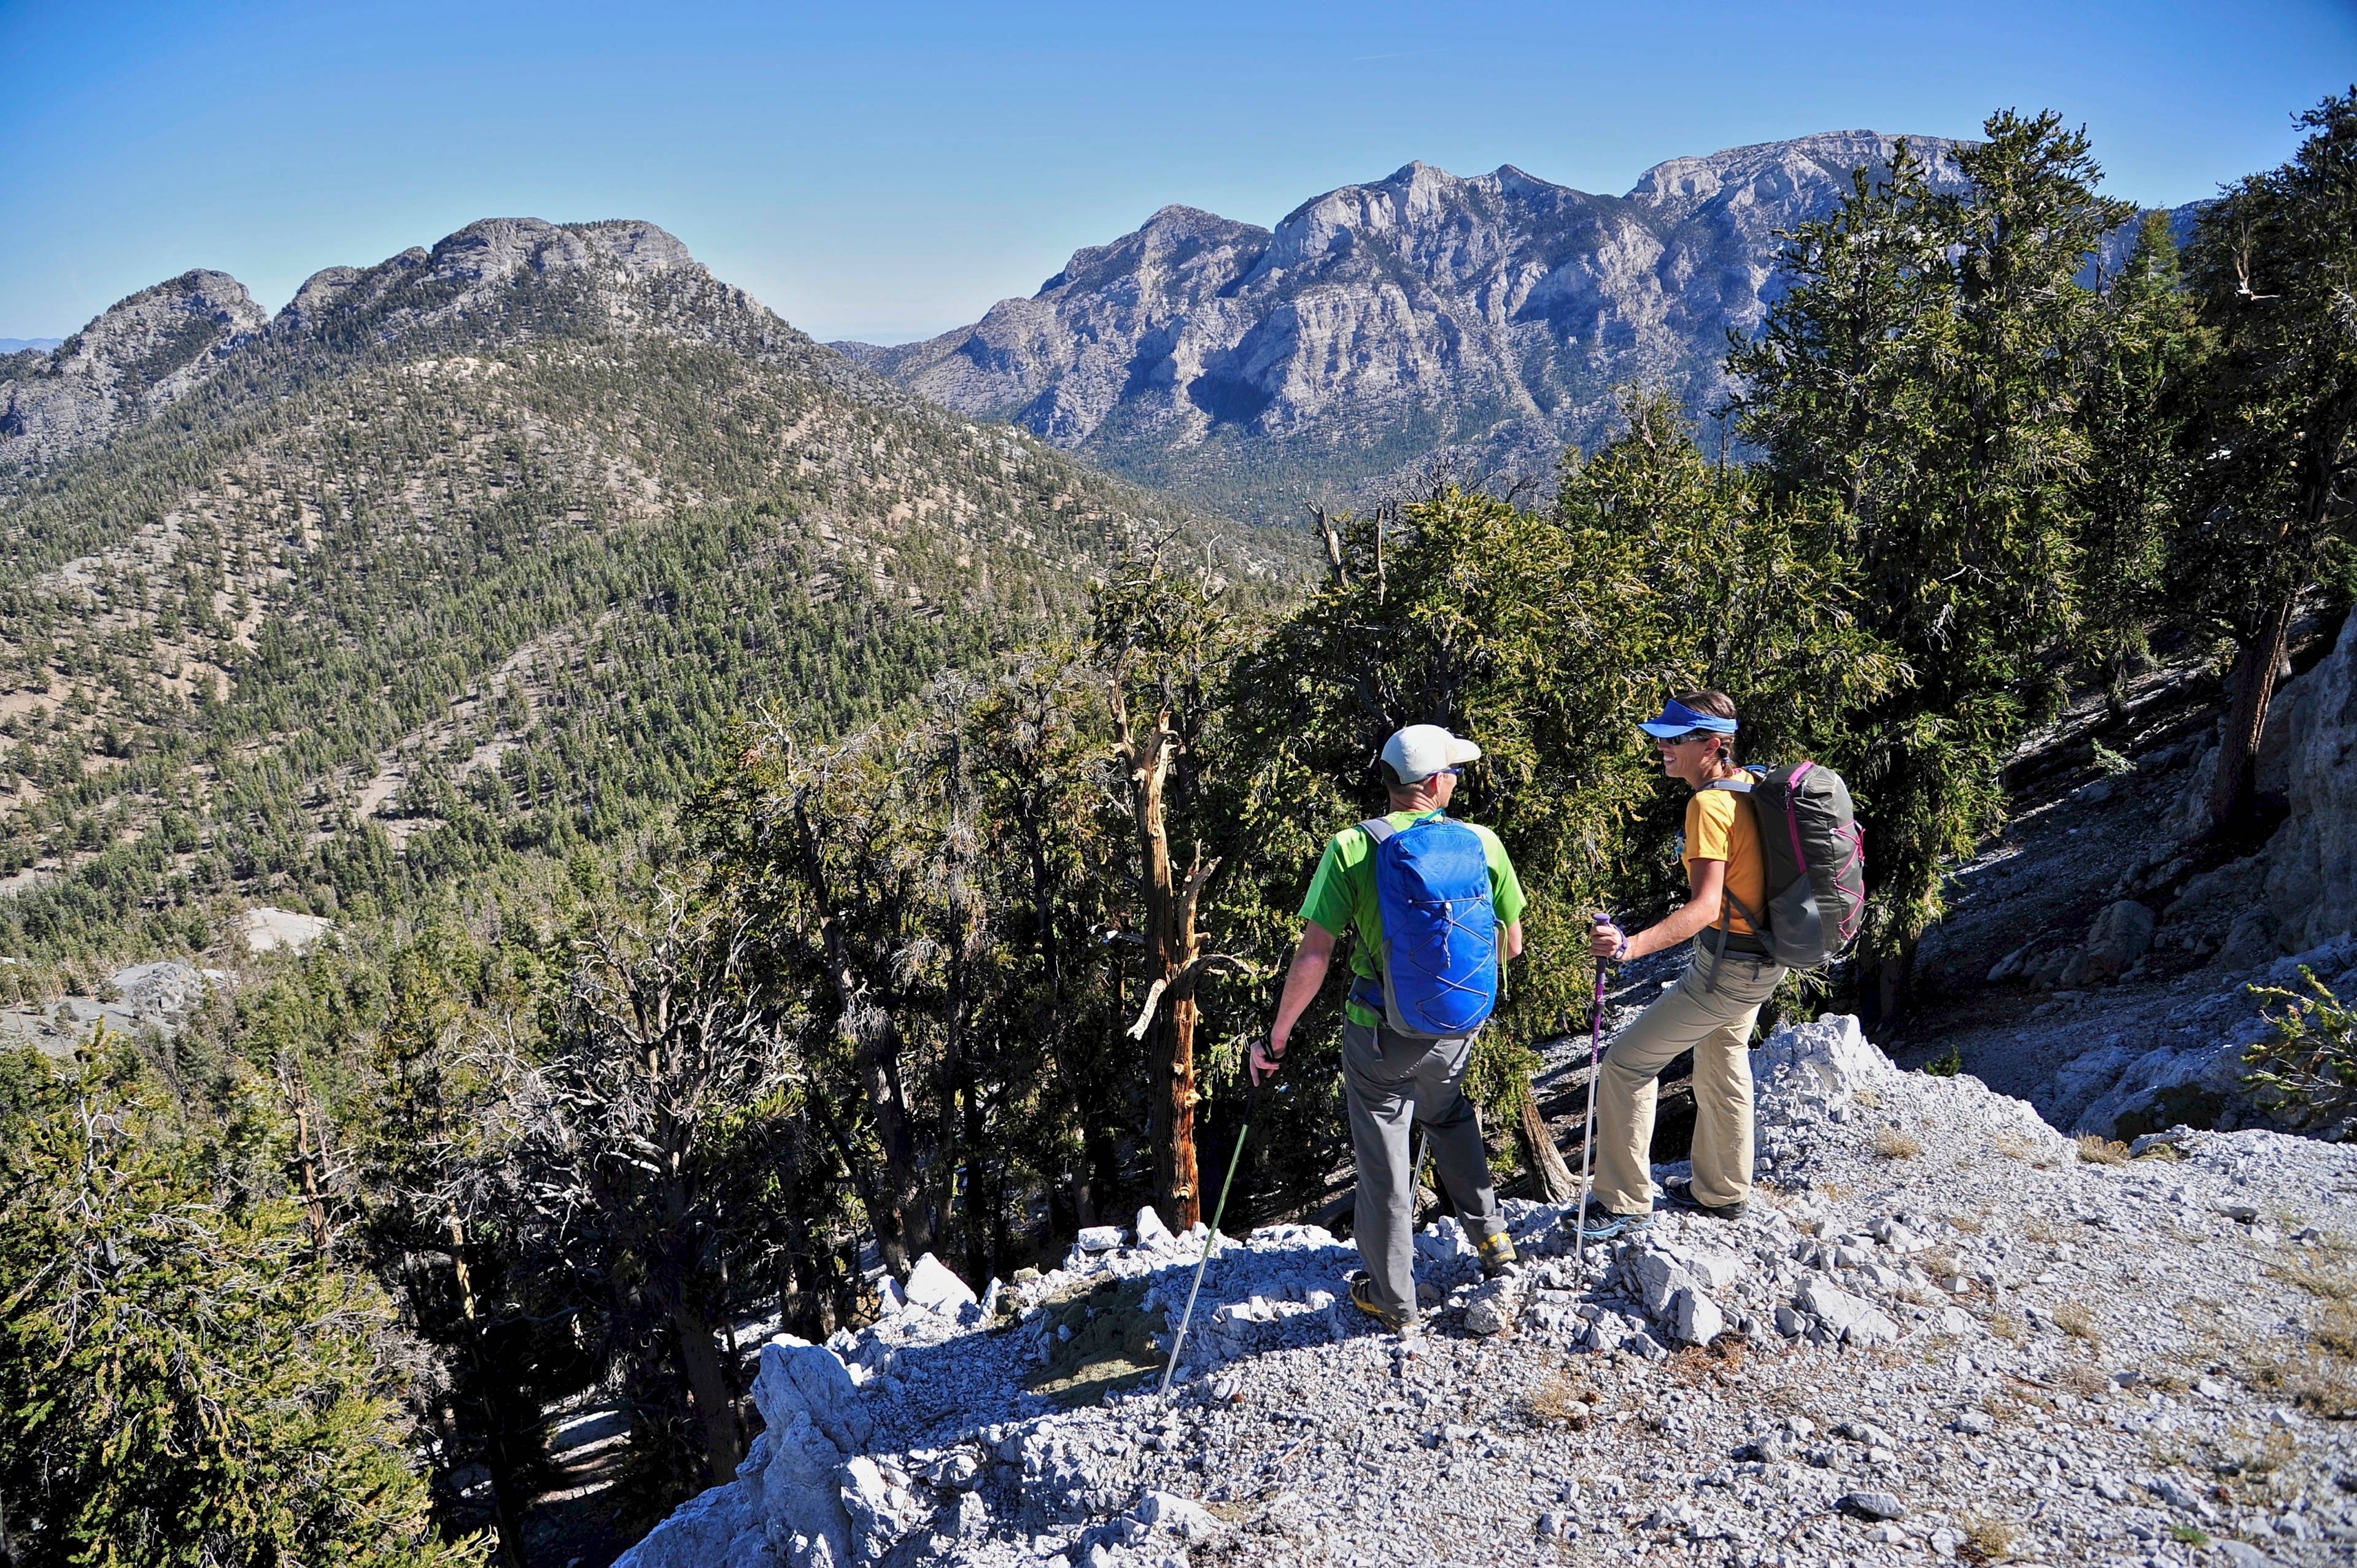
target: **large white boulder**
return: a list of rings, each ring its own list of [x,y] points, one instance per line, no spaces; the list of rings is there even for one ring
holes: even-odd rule
[[[739,1470],[737,1486],[748,1493],[774,1561],[796,1568],[847,1568],[854,1560],[854,1526],[845,1505],[845,1466],[861,1455],[873,1434],[873,1421],[842,1360],[831,1349],[781,1334],[763,1347],[752,1392],[765,1426]],[[671,1568],[651,1560],[640,1568]]]
[[[1781,1073],[1805,1078],[1828,1096],[1845,1098],[1895,1070],[1882,1052],[1865,1037],[1856,1016],[1844,1015],[1781,1026],[1764,1043],[1755,1062],[1755,1073],[1761,1077]]]
[[[331,929],[331,922],[325,918],[265,906],[257,906],[245,910],[241,922],[243,942],[249,951],[257,954],[284,949],[300,954],[314,945]]]
[[[741,1482],[711,1488],[686,1501],[617,1560],[613,1568],[776,1568],[777,1561],[769,1544],[754,1494]]]
[[[977,1303],[974,1291],[929,1252],[920,1258],[901,1289],[907,1305],[954,1316],[963,1306]]]

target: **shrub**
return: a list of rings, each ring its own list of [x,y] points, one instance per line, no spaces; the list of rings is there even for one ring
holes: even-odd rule
[[[2349,1141],[2357,1132],[2357,1008],[2345,1004],[2304,965],[2300,976],[2309,994],[2283,987],[2252,986],[2251,993],[2283,1010],[2267,1014],[2272,1033],[2245,1050],[2245,1085],[2284,1122],[2332,1141]]]

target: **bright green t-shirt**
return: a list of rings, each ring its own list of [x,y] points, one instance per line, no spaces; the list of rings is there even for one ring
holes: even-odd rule
[[[1355,928],[1359,935],[1351,960],[1354,978],[1379,979],[1377,954],[1382,943],[1383,924],[1372,864],[1373,843],[1364,830],[1355,824],[1334,836],[1326,847],[1299,915],[1338,936]],[[1527,903],[1502,843],[1490,829],[1466,822],[1481,842],[1490,875],[1495,918],[1501,929],[1519,920]],[[1356,1023],[1376,1026],[1383,1022],[1376,1013],[1346,999],[1346,1017]],[[1396,830],[1445,812],[1392,811],[1387,819]]]

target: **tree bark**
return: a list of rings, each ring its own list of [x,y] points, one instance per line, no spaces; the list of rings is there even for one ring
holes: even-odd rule
[[[847,1136],[829,1122],[829,1131],[852,1174],[877,1237],[879,1252],[895,1278],[905,1279],[917,1256],[931,1243],[930,1230],[915,1203],[922,1185],[916,1165],[912,1122],[889,1054],[889,1017],[864,1031],[856,1026],[865,993],[850,954],[847,935],[826,876],[816,830],[803,800],[796,800],[795,811],[802,868],[818,911],[821,944],[836,1009],[835,1031],[866,1101],[885,1157],[881,1182],[864,1173]]]
[[[672,1315],[682,1366],[705,1433],[705,1446],[712,1484],[720,1485],[731,1480],[744,1455],[729,1381],[715,1342],[714,1330],[700,1310],[683,1300],[674,1306]]]
[[[315,1258],[324,1266],[332,1249],[333,1236],[324,1193],[322,1172],[325,1162],[324,1140],[319,1139],[312,1114],[307,1087],[298,1067],[289,1058],[282,1058],[280,1065],[280,1087],[295,1122],[299,1188]]]
[[[499,1559],[505,1568],[527,1568],[523,1530],[526,1503],[516,1447],[500,1403],[491,1393],[489,1367],[490,1357],[468,1259],[468,1234],[458,1208],[446,1203],[443,1209],[444,1230],[467,1333],[463,1349],[473,1403],[483,1428],[486,1468],[490,1479]]]
[[[2243,644],[2231,677],[2220,754],[2208,801],[2208,811],[2214,832],[2230,832],[2246,822],[2254,803],[2255,770],[2260,743],[2284,655],[2295,602],[2289,595],[2274,604],[2255,634]]]
[[[1194,897],[1201,885],[1191,874],[1185,893],[1179,889],[1169,849],[1164,793],[1178,743],[1168,709],[1157,714],[1142,734],[1134,724],[1117,682],[1111,700],[1130,788],[1130,804],[1139,848],[1140,929],[1146,948],[1149,993],[1141,1016],[1162,1090],[1152,1115],[1157,1157],[1157,1203],[1167,1222],[1182,1230],[1199,1221],[1200,1209],[1194,1138],[1195,1090],[1192,1050],[1196,1009],[1185,971],[1191,955]]]
[[[1525,1167],[1530,1172],[1534,1199],[1558,1205],[1577,1196],[1577,1182],[1545,1123],[1534,1090],[1524,1073],[1516,1133]]]

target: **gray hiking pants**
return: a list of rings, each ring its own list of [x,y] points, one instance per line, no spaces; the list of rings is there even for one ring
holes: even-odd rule
[[[1346,1096],[1357,1170],[1354,1230],[1376,1302],[1396,1314],[1414,1315],[1415,1307],[1412,1122],[1428,1133],[1439,1181],[1467,1230],[1477,1242],[1502,1230],[1476,1108],[1461,1090],[1473,1036],[1430,1041],[1346,1021],[1342,1051]]]

